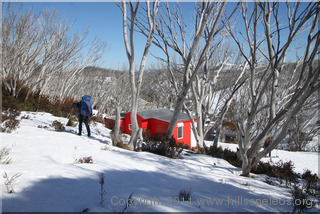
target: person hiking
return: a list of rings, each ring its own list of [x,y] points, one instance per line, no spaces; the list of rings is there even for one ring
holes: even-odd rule
[[[271,142],[270,143],[270,138],[267,138],[264,144],[264,149],[265,149],[269,146]],[[271,157],[271,150],[269,153],[269,157]]]
[[[78,134],[79,135],[81,136],[82,130],[82,124],[84,121],[87,130],[87,134],[90,138],[91,134],[89,124],[89,116],[92,116],[91,97],[88,95],[84,95],[81,100],[77,103],[73,103],[72,107],[74,108],[78,108],[78,117],[79,121]]]

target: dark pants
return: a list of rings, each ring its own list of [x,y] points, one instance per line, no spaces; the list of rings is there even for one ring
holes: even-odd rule
[[[78,134],[81,135],[82,131],[82,124],[84,121],[87,131],[89,137],[91,135],[90,130],[90,128],[88,122],[89,117],[87,116],[81,115],[80,113],[79,118],[79,130]]]

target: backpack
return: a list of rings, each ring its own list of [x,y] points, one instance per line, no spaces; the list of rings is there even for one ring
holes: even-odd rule
[[[80,114],[86,116],[90,116],[92,115],[91,100],[91,96],[88,95],[84,95],[81,100],[80,103],[81,107],[80,110]]]

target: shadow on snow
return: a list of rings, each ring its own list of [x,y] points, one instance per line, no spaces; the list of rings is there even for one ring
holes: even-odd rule
[[[237,212],[241,211],[252,212],[262,212],[271,211],[270,206],[252,205],[244,206],[238,203],[237,195],[245,199],[269,199],[270,195],[257,194],[249,190],[239,188],[231,184],[217,182],[201,177],[194,177],[193,179],[175,176],[173,171],[171,175],[160,172],[150,172],[138,170],[116,171],[118,170],[108,170],[102,172],[105,176],[105,183],[104,188],[106,191],[104,204],[106,212],[122,212],[125,206],[124,203],[132,192],[137,205],[133,204],[126,210],[129,212],[164,212],[173,211],[177,212],[181,211],[206,212]],[[19,193],[13,194],[3,194],[3,212],[80,212],[86,208],[99,207],[100,198],[99,194],[100,190],[99,178],[99,174],[98,172],[92,177],[76,178],[56,177],[41,180],[23,190]],[[179,193],[182,189],[187,190],[191,190],[191,201],[184,201],[178,199]],[[282,208],[277,207],[276,210],[283,211],[290,211],[293,209],[287,205]],[[217,201],[209,201],[214,198]]]

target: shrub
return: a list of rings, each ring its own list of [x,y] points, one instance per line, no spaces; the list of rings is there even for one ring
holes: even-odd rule
[[[99,176],[100,191],[99,194],[100,198],[100,202],[99,203],[101,207],[104,207],[103,204],[105,200],[106,191],[104,187],[105,181],[105,177],[103,173],[101,172]]]
[[[16,104],[14,99],[10,98],[8,99],[4,99],[2,108],[3,108],[2,118],[2,122],[4,122],[1,127],[1,131],[10,133],[15,130],[19,127],[20,121],[16,119],[20,114],[21,112],[20,107]]]
[[[9,118],[11,119],[6,120],[1,128],[2,133],[3,132],[7,132],[10,133],[18,128],[19,128],[20,121],[14,118]]]
[[[5,115],[9,118],[15,118],[20,115],[21,111],[19,106],[15,103],[8,103],[4,102],[2,108]]]
[[[20,118],[23,119],[30,119],[31,118],[30,115],[26,115],[28,114],[24,115]]]
[[[210,155],[217,158],[221,158],[227,161],[231,164],[237,167],[241,167],[242,163],[242,162],[238,156],[236,152],[234,152],[228,149],[224,149],[220,146],[221,147],[210,147],[209,154]]]
[[[160,142],[164,141],[164,139],[165,133],[161,132],[157,132],[151,136],[151,140],[156,142]]]
[[[3,108],[4,110],[10,108],[10,106],[14,105],[20,109],[18,110],[25,111],[43,111],[51,113],[55,116],[63,117],[67,117],[69,115],[77,115],[77,111],[72,108],[72,103],[76,102],[73,98],[68,97],[61,100],[59,99],[55,99],[49,96],[41,95],[41,89],[30,93],[27,99],[26,98],[27,92],[28,94],[29,88],[27,87],[23,87],[19,94],[20,95],[16,98],[13,97],[3,89],[5,87],[2,87],[2,94]]]
[[[56,120],[54,122],[53,120],[52,126],[54,127],[55,131],[64,131],[65,129],[64,125],[60,122]]]
[[[93,160],[91,156],[87,157],[85,157],[78,159],[76,159],[74,163],[77,164],[84,164],[82,163],[92,164],[93,162]]]
[[[117,143],[115,146],[123,149],[130,150],[127,144],[123,143],[123,141],[121,140],[118,142]]]
[[[142,133],[144,141],[150,141],[151,139],[152,134],[150,129],[144,129]]]
[[[306,182],[306,188],[305,186],[307,193],[312,194],[311,189],[316,189],[316,185],[318,181],[319,178],[318,177],[315,172],[313,175],[310,170],[305,170],[305,171],[302,175],[302,180],[303,178]]]
[[[222,158],[223,156],[223,148],[221,146],[217,147],[215,147],[211,146],[208,154],[214,157],[218,158]]]
[[[19,173],[17,173],[11,177],[8,176],[6,172],[5,171],[3,176],[4,180],[4,184],[6,188],[7,193],[15,193],[14,186],[14,181],[23,174]]]
[[[291,186],[291,183],[296,181],[297,177],[298,177],[296,173],[294,173],[293,169],[294,167],[292,162],[291,161],[287,162],[279,161],[273,167],[273,171],[275,175],[280,181],[280,185],[282,184],[282,180],[285,179],[285,187]]]
[[[257,166],[252,169],[252,173],[259,174],[263,174],[267,175],[271,177],[275,177],[274,171],[273,170],[273,166],[268,162],[265,163],[260,161]]]
[[[10,153],[11,150],[9,148],[5,147],[1,149],[0,152],[0,164],[7,164],[11,163],[11,158],[8,157]]]
[[[294,212],[300,213],[307,209],[308,209],[312,208],[313,204],[312,200],[307,198],[307,196],[303,191],[301,188],[300,189],[296,183],[294,184],[291,190],[291,192],[293,200],[293,206],[294,204],[293,212],[291,213],[296,213]]]
[[[180,155],[183,150],[183,146],[184,147],[182,143],[177,143],[174,137],[172,137],[168,140],[164,140],[160,142],[159,141],[151,140],[142,145],[142,149],[143,151],[147,151],[152,153],[164,156],[171,158],[175,158]],[[160,134],[156,136],[158,137],[161,136]]]
[[[74,117],[70,117],[68,120],[67,124],[66,125],[66,126],[70,126],[75,127],[76,126],[75,121],[76,123],[76,119]]]
[[[20,121],[16,119],[20,114],[21,113],[20,108],[14,101],[13,99],[5,99],[3,102],[2,111],[3,109],[2,118],[2,123],[4,120],[4,122],[1,127],[1,131],[10,133],[18,128],[19,128]]]
[[[90,118],[90,122],[91,120],[94,124],[99,123],[104,123],[104,120],[102,115],[96,115],[91,117]]]
[[[242,163],[240,159],[238,157],[237,153],[232,151],[228,149],[225,149],[223,152],[223,156],[222,158],[226,160],[231,164],[237,167],[241,167]]]
[[[179,195],[179,199],[184,201],[188,201],[190,200],[191,202],[191,196],[192,194],[191,189],[187,190],[183,189],[184,190],[180,190]]]

